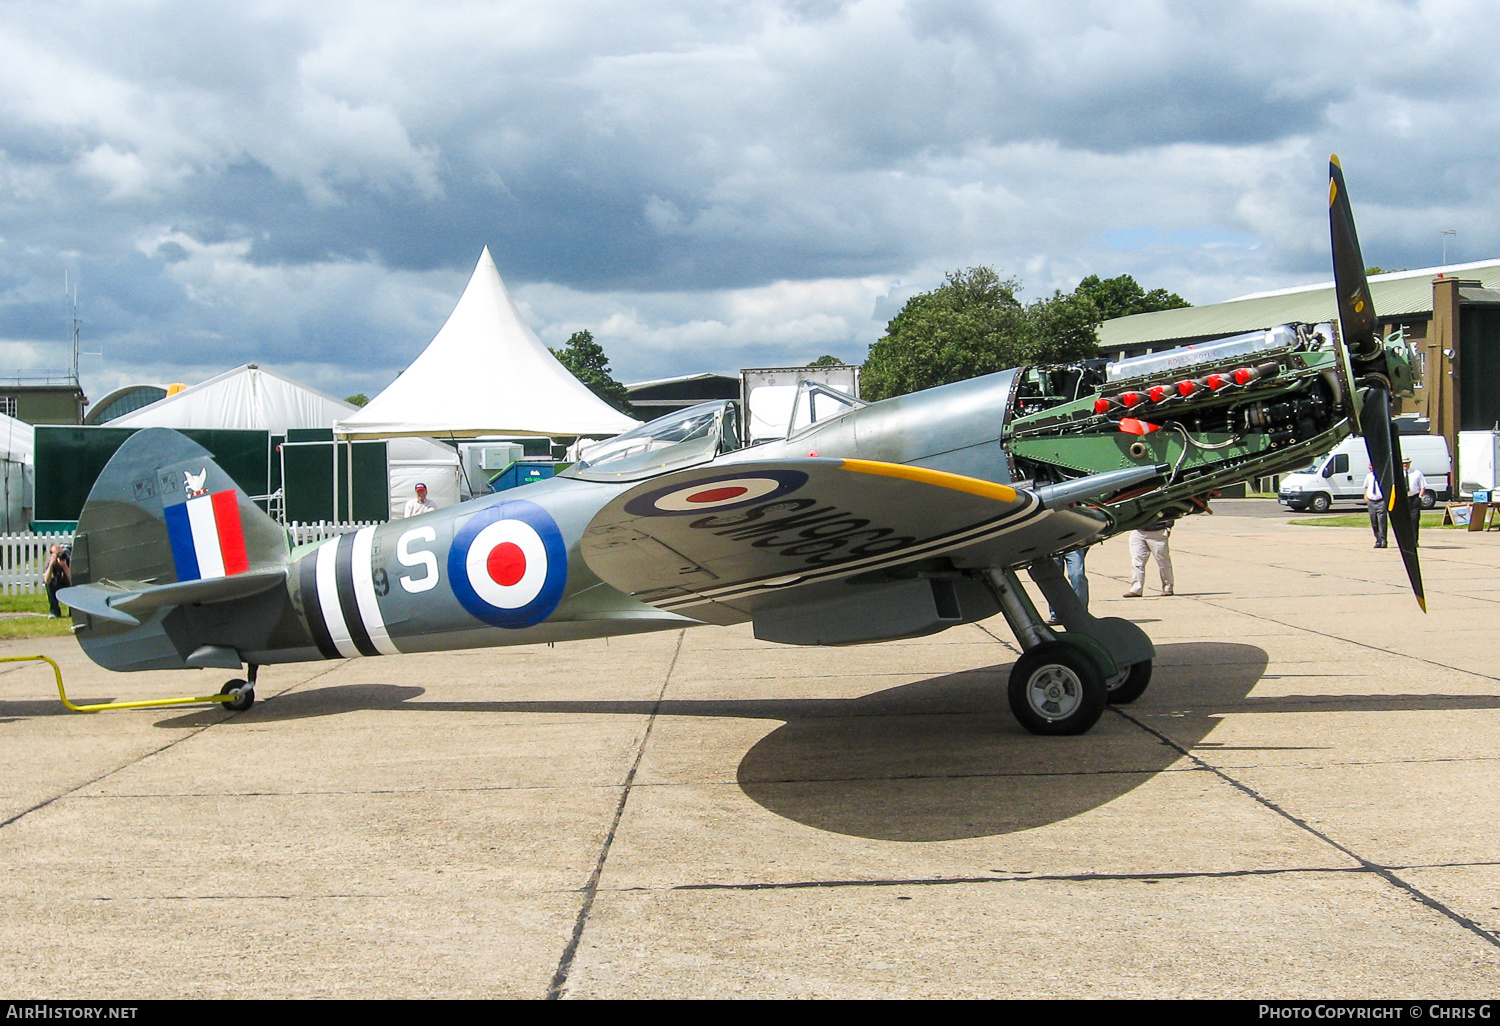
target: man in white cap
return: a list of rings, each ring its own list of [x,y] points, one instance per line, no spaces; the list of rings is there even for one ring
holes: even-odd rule
[[[435,511],[437,507],[428,500],[427,486],[420,482],[415,485],[415,497],[406,502],[403,513],[403,518],[408,518]]]

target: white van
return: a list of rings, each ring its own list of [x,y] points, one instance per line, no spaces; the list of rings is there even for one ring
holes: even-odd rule
[[[1311,466],[1282,477],[1277,501],[1293,510],[1327,511],[1334,502],[1363,503],[1363,485],[1370,468],[1367,449],[1363,437],[1351,436],[1328,454],[1315,460]],[[1403,457],[1411,459],[1414,468],[1422,472],[1429,486],[1423,505],[1431,509],[1439,499],[1447,499],[1450,494],[1451,459],[1445,436],[1408,434],[1399,436]]]

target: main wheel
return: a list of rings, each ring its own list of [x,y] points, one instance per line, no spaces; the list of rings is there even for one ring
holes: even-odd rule
[[[1127,704],[1136,700],[1147,688],[1150,682],[1153,665],[1150,659],[1133,664],[1118,676],[1111,679],[1107,692],[1107,701],[1111,704]]]
[[[1009,679],[1008,696],[1013,713],[1026,730],[1039,735],[1070,735],[1084,733],[1094,725],[1104,709],[1107,691],[1102,674],[1089,654],[1077,645],[1062,640],[1042,644],[1023,653],[1014,666]]]
[[[1311,498],[1310,507],[1313,512],[1324,513],[1330,509],[1331,505],[1331,497],[1325,493],[1318,493]]]
[[[238,712],[247,710],[252,706],[255,700],[254,690],[245,679],[234,679],[227,682],[221,689],[220,694],[229,694],[238,690],[240,692],[238,696],[223,704],[227,709]]]

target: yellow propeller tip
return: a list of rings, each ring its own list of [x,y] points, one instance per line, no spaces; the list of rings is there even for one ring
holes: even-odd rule
[[[1330,154],[1330,162],[1333,166],[1341,168],[1341,164],[1339,159],[1336,154]]]
[[[1419,606],[1424,614],[1427,613],[1427,608],[1425,598],[1419,596],[1417,599]]]

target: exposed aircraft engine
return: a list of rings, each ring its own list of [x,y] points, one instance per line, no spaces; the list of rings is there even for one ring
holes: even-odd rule
[[[1098,506],[1124,529],[1169,512],[1199,512],[1218,488],[1281,470],[1302,458],[1309,461],[1354,430],[1352,371],[1333,325],[1288,324],[1216,342],[1111,362],[1099,360],[1026,368],[1016,376],[1007,410],[1004,439],[1012,478],[1048,485],[1119,469],[1154,465],[1162,469],[1159,481],[1106,498]],[[1387,362],[1406,368],[1404,345],[1394,338],[1385,344]]]

